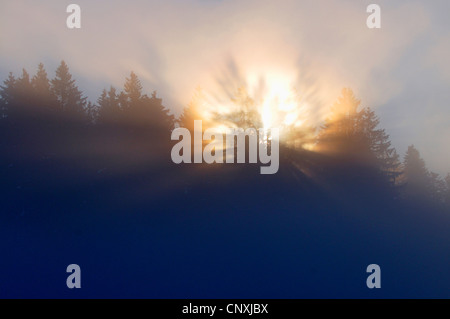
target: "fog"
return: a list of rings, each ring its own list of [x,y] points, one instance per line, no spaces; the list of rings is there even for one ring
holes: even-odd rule
[[[131,69],[138,74],[147,93],[155,90],[176,116],[187,105],[198,86],[215,93],[230,84],[231,89],[242,81],[249,85],[263,78],[268,84],[280,83],[294,87],[301,92],[309,92],[312,122],[317,123],[323,118],[343,87],[351,87],[363,105],[373,107],[381,119],[381,124],[391,136],[392,141],[402,155],[409,144],[414,144],[421,152],[429,168],[442,174],[450,171],[449,125],[450,77],[450,26],[446,14],[450,9],[449,1],[376,1],[381,7],[381,29],[368,29],[366,7],[374,1],[277,1],[255,0],[208,1],[203,0],[129,1],[75,1],[81,8],[81,29],[67,29],[66,24],[68,1],[29,1],[7,0],[0,3],[0,74],[3,81],[10,70],[19,76],[23,66],[33,75],[39,62],[43,62],[51,78],[61,58],[67,62],[79,85],[91,101],[95,101],[103,88],[113,85],[120,88]],[[235,83],[229,78],[230,68],[240,80]]]

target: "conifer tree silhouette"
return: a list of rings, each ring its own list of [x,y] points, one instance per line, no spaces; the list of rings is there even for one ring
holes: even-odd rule
[[[431,195],[431,184],[429,172],[426,166],[424,161],[420,155],[419,151],[413,146],[415,145],[410,145],[408,148],[404,158],[404,172],[406,183],[404,190],[406,196],[411,199],[421,199],[425,198],[429,199]]]
[[[98,112],[98,116],[97,120],[100,125],[110,124],[117,124],[122,114],[121,113],[120,105],[116,90],[112,85],[109,90],[110,91],[103,90],[101,95],[97,101]]]
[[[35,76],[32,78],[31,83],[36,93],[43,96],[50,96],[51,93],[50,84],[47,73],[42,63],[41,62],[38,66],[38,70]]]
[[[15,89],[16,81],[17,81],[12,72],[10,72],[7,79],[3,81],[3,85],[0,86],[0,120],[2,119],[6,119],[8,116],[8,111],[11,107],[14,101],[15,93]]]
[[[358,162],[366,166],[374,168],[385,176],[394,185],[398,177],[401,173],[401,164],[397,153],[394,147],[392,147],[389,137],[385,130],[378,127],[380,122],[374,111],[367,107],[360,110],[361,101],[357,99],[351,89],[345,88],[341,91],[341,95],[331,109],[331,114],[322,127],[318,137],[318,149],[326,153],[332,154]]]
[[[33,90],[33,103],[35,107],[36,112],[41,114],[41,116],[53,116],[56,106],[56,97],[52,91],[51,88],[50,80],[48,79],[48,75],[42,63],[39,63],[37,73],[32,77],[31,83]]]
[[[369,151],[373,161],[374,166],[387,176],[391,183],[395,184],[396,180],[401,173],[401,164],[399,160],[399,156],[395,149],[391,145],[388,134],[382,129],[378,128],[380,122],[374,111],[369,108],[364,108],[358,115],[356,132],[361,135],[363,150],[365,147]]]
[[[63,60],[60,65],[57,69],[55,78],[51,82],[51,90],[56,98],[58,108],[66,114],[78,120],[86,120],[86,115],[85,111],[86,103],[87,98],[83,96],[82,92],[78,89],[66,63]]]
[[[321,129],[318,139],[318,150],[322,152],[350,156],[350,157],[360,150],[359,144],[361,136],[357,134],[359,116],[361,111],[357,111],[361,102],[354,95],[353,90],[346,88],[341,90],[341,95],[331,108],[331,112]]]

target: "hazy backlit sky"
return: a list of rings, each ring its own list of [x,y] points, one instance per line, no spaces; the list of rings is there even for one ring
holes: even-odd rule
[[[166,0],[162,1],[86,0],[63,1],[59,0],[0,0],[0,75],[3,82],[10,70],[19,76],[23,66],[33,75],[39,62],[43,62],[51,79],[57,66],[62,59],[66,61],[79,86],[91,101],[95,101],[103,89],[112,84],[121,89],[125,78],[133,69],[141,79],[146,92],[157,90],[165,105],[177,115],[190,100],[196,87],[212,89],[229,69],[232,61],[239,73],[248,81],[261,77],[270,82],[293,85],[300,90],[309,90],[315,97],[313,107],[324,113],[338,96],[342,87],[351,87],[363,105],[373,107],[381,119],[381,126],[385,128],[402,157],[408,145],[413,144],[419,149],[429,168],[442,174],[450,171],[450,19],[450,0],[418,1],[411,0],[399,1],[312,0],[308,1],[224,0]],[[69,30],[66,26],[66,8],[71,2],[81,6],[82,28]],[[381,29],[368,29],[366,8],[371,2],[381,5]]]

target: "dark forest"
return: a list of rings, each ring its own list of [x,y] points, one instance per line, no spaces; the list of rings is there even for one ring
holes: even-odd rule
[[[449,297],[450,175],[440,176],[427,167],[418,149],[410,145],[405,155],[397,153],[374,110],[364,105],[350,88],[344,88],[330,109],[330,116],[321,126],[288,130],[280,143],[280,170],[274,175],[260,175],[258,164],[173,164],[169,154],[175,142],[170,139],[171,131],[177,126],[191,128],[198,115],[195,104],[187,105],[180,117],[176,118],[155,91],[146,94],[137,75],[133,72],[125,79],[123,88],[105,88],[96,102],[91,102],[78,87],[65,62],[61,62],[52,80],[41,63],[34,76],[24,71],[19,77],[11,73],[0,87],[0,115],[1,227],[2,273],[14,274],[1,281],[0,296],[81,297],[219,298],[388,297]],[[241,127],[256,127],[261,120],[252,108],[252,98],[240,87],[233,101],[242,108],[225,120]],[[64,285],[64,267],[71,263],[79,263],[83,269],[85,290],[68,292]],[[365,266],[377,262],[383,269],[383,290],[371,291],[365,287]]]

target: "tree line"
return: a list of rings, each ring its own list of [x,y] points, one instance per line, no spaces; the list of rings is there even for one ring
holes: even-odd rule
[[[126,79],[123,90],[119,92],[111,86],[109,90],[104,89],[95,104],[89,102],[77,86],[66,63],[62,61],[56,71],[55,77],[50,80],[43,64],[39,64],[37,72],[32,78],[24,68],[22,74],[18,79],[11,72],[0,89],[1,118],[12,125],[18,124],[18,120],[31,113],[62,116],[85,125],[92,124],[109,125],[132,120],[160,129],[170,131],[174,124],[174,118],[162,104],[162,99],[158,98],[155,91],[149,96],[142,92],[142,85],[136,74],[132,72]]]
[[[356,98],[352,90],[345,88],[331,110],[331,114],[321,129],[318,136],[318,149],[330,154],[364,163],[369,166],[375,168],[376,172],[388,180],[391,185],[399,189],[401,196],[411,199],[424,198],[440,204],[450,205],[450,172],[444,179],[438,174],[427,169],[424,161],[419,152],[413,145],[409,146],[402,162],[396,150],[392,145],[386,130],[379,127],[380,121],[374,111],[368,107],[360,108],[361,101]]]
[[[199,119],[198,106],[202,98],[199,90],[192,100],[177,120],[163,104],[155,91],[148,95],[143,92],[143,86],[134,71],[126,79],[121,91],[112,86],[108,89],[104,89],[95,103],[90,102],[77,85],[66,63],[62,61],[56,71],[54,78],[50,80],[42,62],[38,67],[36,74],[32,78],[25,69],[18,78],[11,73],[0,87],[0,129],[3,136],[1,146],[5,165],[24,155],[34,157],[63,157],[79,149],[84,149],[84,153],[89,153],[89,147],[98,149],[100,161],[113,162],[116,155],[134,157],[149,156],[160,164],[169,158],[171,144],[170,133],[176,125],[192,129],[193,119]],[[440,205],[450,205],[450,174],[443,178],[427,168],[418,150],[411,144],[402,161],[384,129],[380,128],[380,120],[372,109],[364,107],[351,90],[346,88],[331,109],[330,115],[320,128],[305,127],[298,129],[288,128],[285,146],[290,151],[285,154],[299,154],[303,157],[317,158],[315,154],[321,154],[322,162],[318,161],[316,165],[328,168],[333,175],[343,171],[347,181],[383,181],[384,185],[400,197],[408,199],[422,198]],[[238,106],[238,111],[225,116],[217,114],[216,121],[224,120],[246,126],[261,122],[260,116],[255,110],[255,103],[242,87],[231,101]],[[306,150],[301,146],[306,142],[315,146],[313,151]],[[299,161],[299,157],[292,156],[290,160]],[[301,143],[289,143],[297,140]]]

